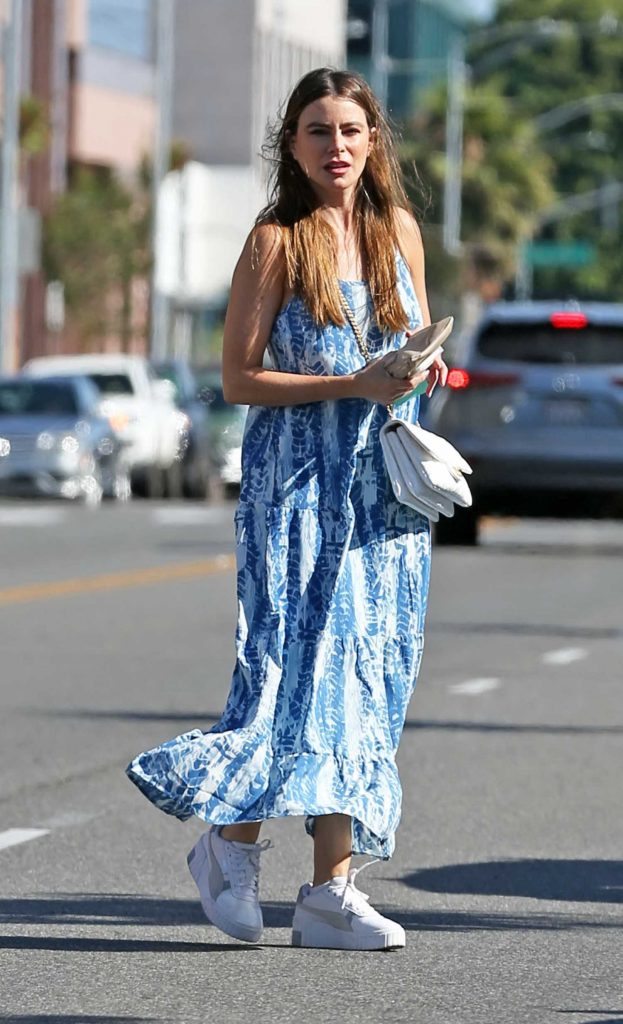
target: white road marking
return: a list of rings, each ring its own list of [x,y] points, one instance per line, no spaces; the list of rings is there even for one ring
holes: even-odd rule
[[[65,519],[67,509],[45,507],[39,508],[20,505],[13,507],[0,507],[0,526],[31,526],[40,527],[60,523]]]
[[[217,507],[202,507],[175,506],[152,509],[152,521],[159,526],[191,526],[195,525],[200,526],[212,523],[223,522],[233,518],[233,512],[228,509]]]
[[[549,665],[564,666],[583,659],[587,657],[588,653],[586,649],[578,647],[570,647],[553,650],[546,653],[542,656],[542,661]]]
[[[71,810],[66,812],[62,812],[44,820],[42,823],[46,826],[48,831],[57,828],[77,826],[87,823],[98,817],[101,812],[97,813],[91,812],[76,812]]]
[[[478,678],[452,685],[448,687],[449,692],[458,695],[466,695],[475,696],[498,688],[501,681],[497,678]]]
[[[20,828],[11,828],[0,833],[0,849],[5,849],[40,837],[49,833],[50,829]]]

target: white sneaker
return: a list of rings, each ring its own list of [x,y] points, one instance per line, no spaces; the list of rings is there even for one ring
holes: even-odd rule
[[[263,929],[263,919],[258,897],[259,889],[260,854],[272,845],[269,840],[256,844],[246,844],[224,839],[220,834],[220,827],[212,827],[202,835],[187,857],[189,869],[199,890],[203,909],[209,921],[226,934],[244,941],[256,942],[260,939]]]
[[[385,918],[369,905],[368,896],[357,889],[354,883],[358,869],[350,869],[348,878],[335,877],[325,884],[313,887],[309,884],[303,885],[299,893],[293,921],[292,944],[296,946],[356,950],[388,950],[405,946],[405,932],[401,926]]]

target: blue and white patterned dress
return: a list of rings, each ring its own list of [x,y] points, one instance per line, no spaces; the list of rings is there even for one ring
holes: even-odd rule
[[[421,659],[430,563],[430,533],[427,519],[395,500],[384,466],[378,431],[388,415],[381,405],[355,398],[283,407],[251,407],[243,441],[243,481],[236,515],[238,620],[236,634],[236,661],[230,693],[221,720],[208,732],[195,729],[136,757],[128,768],[129,777],[157,807],[184,820],[194,815],[213,824],[232,824],[288,815],[306,815],[308,831],[313,832],[313,816],[341,812],[353,818],[353,852],[389,858],[400,815],[401,791],[395,756]],[[276,317],[268,348],[276,370],[317,375],[346,375],[365,364],[350,327],[317,326],[300,298],[295,296]],[[412,328],[423,322],[406,263],[398,256],[399,291]],[[405,336],[382,334],[375,324],[367,337],[373,355],[399,347]],[[340,282],[353,309],[372,308],[365,282]],[[402,404],[400,415],[415,421],[419,399]]]

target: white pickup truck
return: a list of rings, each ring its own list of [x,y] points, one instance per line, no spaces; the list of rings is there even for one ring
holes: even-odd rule
[[[174,405],[170,383],[157,378],[145,357],[122,354],[85,354],[77,355],[39,357],[28,361],[20,372],[31,376],[86,375],[97,387],[101,395],[100,410],[124,445],[124,455],[131,474],[133,491],[151,497],[158,497],[164,494],[175,496],[179,474],[179,458],[184,432],[187,426],[186,417]]]

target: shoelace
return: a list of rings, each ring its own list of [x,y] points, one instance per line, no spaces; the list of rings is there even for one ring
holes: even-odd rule
[[[259,885],[260,855],[275,845],[268,839],[254,845],[250,850],[244,850],[231,843],[226,846],[228,866],[232,890],[238,895],[251,895],[256,898]]]
[[[378,862],[380,858],[375,858],[358,868],[352,868],[349,870],[347,880],[344,886],[342,896],[341,909],[344,910],[349,899],[352,905],[356,909],[365,911],[369,896],[356,887],[355,880],[359,873]]]

